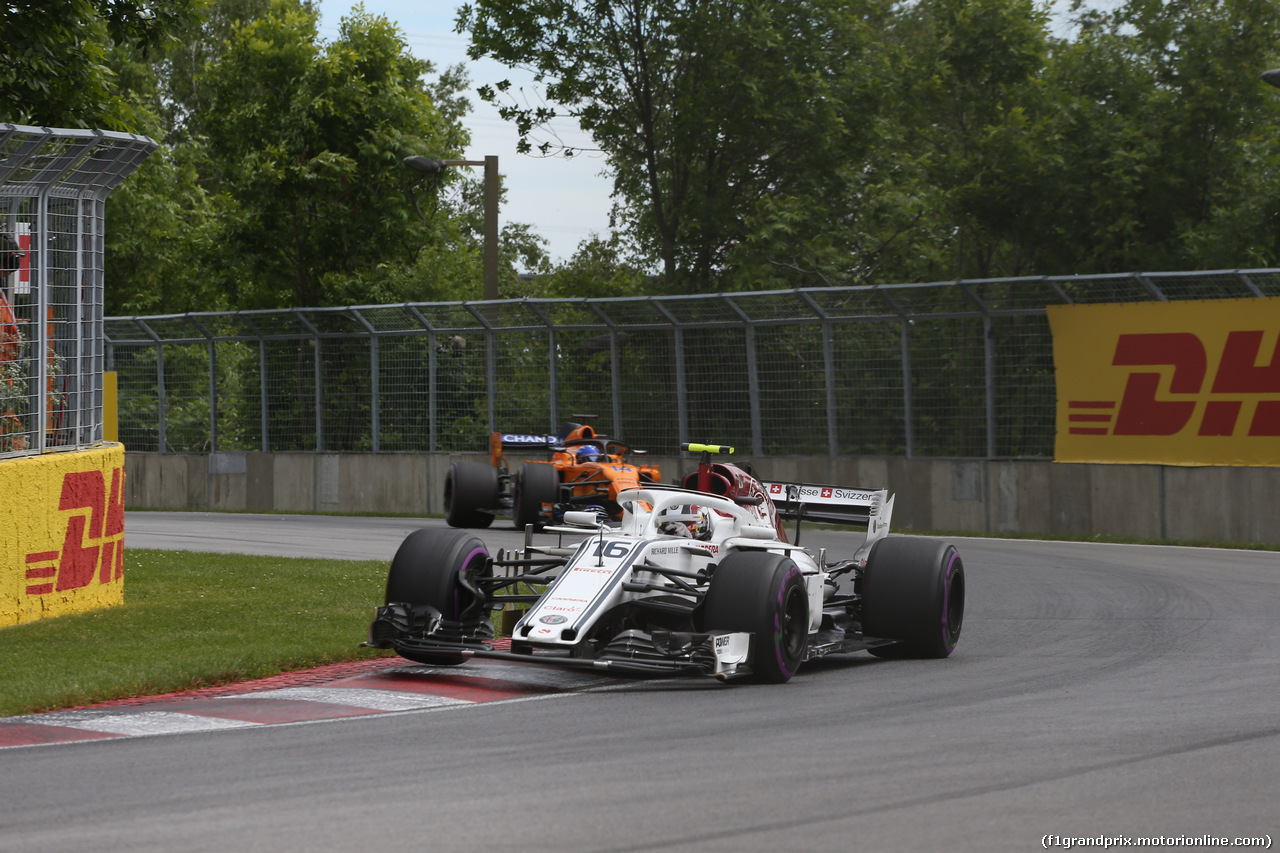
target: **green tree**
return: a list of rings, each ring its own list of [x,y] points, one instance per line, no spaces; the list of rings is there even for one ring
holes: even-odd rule
[[[1071,170],[1063,182],[1065,207],[1078,215],[1059,221],[1064,265],[1075,271],[1233,267],[1275,262],[1274,226],[1277,185],[1274,164],[1277,123],[1276,94],[1257,79],[1261,71],[1276,64],[1275,32],[1280,22],[1280,5],[1262,0],[1202,0],[1174,5],[1132,0],[1106,13],[1081,12],[1081,32],[1054,67],[1054,84],[1073,93],[1069,126],[1063,135],[1063,155]]]
[[[102,127],[133,132],[134,128],[107,57],[111,45],[130,45],[145,51],[160,46],[202,10],[206,0],[21,0],[0,4],[0,120],[14,123],[64,127]]]
[[[109,195],[106,204],[106,231],[111,237],[105,242],[105,307],[106,315],[171,313],[227,307],[212,287],[202,261],[216,234],[213,201],[198,183],[199,146],[165,143],[168,134],[164,119],[166,101],[155,68],[160,61],[129,45],[116,45],[108,52],[109,61],[136,131],[162,141],[131,177]]]
[[[531,66],[551,105],[527,106],[511,97],[509,81],[480,89],[517,126],[525,147],[558,108],[576,119],[606,154],[619,201],[614,216],[646,257],[661,264],[667,289],[698,291],[716,287],[731,249],[745,238],[744,217],[766,195],[801,193],[826,181],[832,165],[864,126],[846,120],[848,79],[858,75],[871,38],[846,1],[802,0],[785,4],[745,4],[727,1],[633,0],[622,2],[480,0],[459,10],[459,29],[470,31],[473,57],[489,56],[509,66]]]
[[[589,298],[645,295],[649,284],[648,278],[640,269],[624,260],[624,251],[618,238],[607,239],[594,237],[581,243],[572,257],[559,266],[547,279],[544,293],[550,297],[575,298]]]
[[[218,268],[233,304],[242,307],[313,306],[392,301],[403,295],[386,291],[387,268],[411,264],[427,236],[414,209],[412,187],[418,179],[401,162],[410,153],[457,151],[466,142],[465,130],[436,106],[421,79],[433,66],[409,55],[400,32],[385,18],[366,15],[360,7],[341,23],[339,38],[323,47],[316,40],[316,14],[310,6],[277,0],[265,16],[232,30],[226,51],[201,74],[208,104],[192,124],[208,145],[207,186],[223,199],[224,247]]]

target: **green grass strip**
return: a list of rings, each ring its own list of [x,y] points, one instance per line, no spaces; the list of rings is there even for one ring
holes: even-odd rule
[[[387,654],[359,648],[375,606],[383,602],[387,563],[157,551],[127,550],[124,605],[0,629],[0,716],[47,711],[94,702],[226,684],[331,663],[362,659]]]

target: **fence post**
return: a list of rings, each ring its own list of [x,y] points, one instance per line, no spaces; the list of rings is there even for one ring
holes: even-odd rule
[[[47,415],[48,354],[50,343],[48,336],[49,297],[48,288],[50,263],[48,241],[49,220],[47,208],[49,185],[42,188],[37,200],[36,220],[36,241],[39,265],[31,264],[37,296],[36,301],[37,310],[34,325],[32,358],[35,363],[34,419],[35,449],[38,454],[46,451],[47,441],[46,419]]]
[[[751,426],[752,454],[757,457],[763,456],[762,428],[759,395],[760,395],[754,327],[749,316],[730,297],[722,297],[732,310],[741,320],[743,324],[749,396],[749,413]]]
[[[1264,297],[1263,293],[1252,280],[1249,275],[1242,271],[1236,269],[1235,273],[1237,276],[1254,297]]]
[[[676,377],[677,415],[678,422],[677,429],[678,445],[689,443],[688,416],[688,404],[685,369],[683,330],[677,318],[666,308],[664,304],[650,296],[647,301],[673,326],[673,335]]]
[[[270,452],[269,425],[268,363],[265,338],[259,337],[260,400],[261,446],[263,454]]]
[[[911,320],[905,317],[900,317],[901,337],[904,424],[905,455],[908,460],[914,458],[914,442],[911,381],[912,374],[911,361]]]
[[[66,377],[70,377],[70,372],[64,373],[64,386],[67,390],[62,401],[58,427],[60,433],[62,414],[71,413],[68,429],[75,437],[72,443],[80,445],[85,437],[81,435],[81,413],[85,405],[85,394],[84,382],[86,353],[84,323],[86,286],[75,288],[75,311],[76,363],[74,388],[67,388]],[[83,198],[76,198],[76,211],[75,282],[85,282],[84,253],[84,231]],[[95,342],[100,329],[95,328]],[[75,406],[69,404],[73,396],[75,400]],[[100,401],[95,408],[100,408]]]
[[[216,452],[218,448],[217,415],[218,398],[217,391],[217,371],[216,344],[214,340],[210,339],[208,344],[209,350],[209,383],[210,405],[210,452]]]

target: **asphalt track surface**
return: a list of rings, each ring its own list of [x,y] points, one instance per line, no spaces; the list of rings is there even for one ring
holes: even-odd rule
[[[959,648],[947,661],[881,661],[862,654],[810,663],[785,686],[736,686],[689,680],[615,681],[506,699],[296,724],[0,750],[0,849],[7,851],[113,851],[819,851],[1032,850],[1060,838],[1277,838],[1280,822],[1280,554],[1264,552],[969,539],[956,541],[967,568],[968,607]],[[387,559],[404,532],[432,521],[137,513],[126,521],[128,546]],[[851,540],[845,534],[813,531],[810,542],[841,554]],[[494,532],[493,545],[514,545],[514,534]],[[1219,844],[1188,844],[1185,849],[1227,849]]]

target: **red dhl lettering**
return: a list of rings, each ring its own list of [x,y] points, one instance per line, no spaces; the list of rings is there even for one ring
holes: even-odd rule
[[[97,574],[99,584],[107,584],[122,579],[124,571],[123,531],[124,527],[123,469],[117,467],[112,472],[109,492],[102,471],[73,472],[64,475],[58,510],[87,510],[85,514],[68,516],[62,551],[33,552],[25,555],[27,581],[41,581],[27,585],[26,595],[39,595],[82,588],[89,585]]]
[[[1259,364],[1265,332],[1258,330],[1229,332],[1211,383],[1206,391],[1208,360],[1205,345],[1197,335],[1187,332],[1119,335],[1111,365],[1119,367],[1173,367],[1165,400],[1157,397],[1163,376],[1160,372],[1131,371],[1120,400],[1067,400],[1070,435],[1172,436],[1186,429],[1202,402],[1204,406],[1196,429],[1199,436],[1233,436],[1247,401],[1253,404],[1247,435],[1253,437],[1280,437],[1280,337],[1267,363]],[[1245,400],[1244,395],[1276,395],[1276,399]]]

